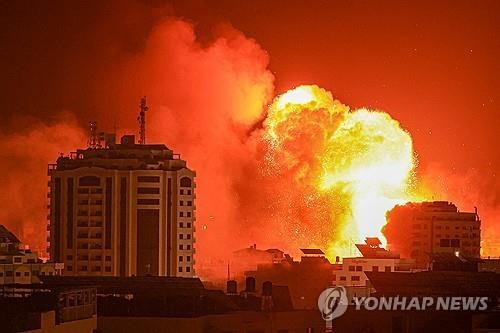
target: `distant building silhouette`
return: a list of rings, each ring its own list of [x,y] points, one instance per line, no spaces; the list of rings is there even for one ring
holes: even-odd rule
[[[411,203],[393,208],[387,215],[388,221],[384,231],[390,249],[401,254],[401,257],[416,259],[417,268],[430,268],[433,255],[446,253],[461,257],[480,258],[480,228],[481,222],[477,212],[459,212],[454,204],[444,201],[435,201],[433,202]]]
[[[106,135],[109,141],[105,144],[78,150],[67,157],[58,158],[57,163],[49,165],[50,231],[50,255],[52,260],[65,262],[64,275],[102,276],[141,276],[150,275],[190,277],[194,276],[195,172],[187,168],[185,161],[163,144],[136,144],[134,135],[123,136],[120,144],[115,144],[113,135]]]

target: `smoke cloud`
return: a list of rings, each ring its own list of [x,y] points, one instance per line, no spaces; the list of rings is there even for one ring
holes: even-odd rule
[[[48,188],[47,164],[55,161],[59,154],[72,151],[77,147],[81,147],[85,142],[85,135],[72,115],[62,112],[56,119],[49,124],[30,118],[19,119],[18,122],[25,124],[24,128],[13,134],[0,133],[0,173],[5,176],[0,178],[0,185],[2,189],[0,193],[0,199],[3,204],[0,213],[0,221],[18,236],[22,242],[41,253],[45,252],[47,235],[46,228],[47,224],[48,202],[47,196]]]
[[[197,36],[194,25],[184,20],[172,17],[163,20],[154,26],[141,46],[133,51],[117,52],[115,60],[95,72],[92,88],[86,90],[91,105],[97,105],[100,111],[79,112],[73,116],[54,110],[56,121],[36,120],[23,121],[26,127],[13,133],[2,133],[0,164],[2,174],[9,176],[0,179],[3,190],[0,196],[5,204],[0,216],[4,223],[34,248],[45,248],[46,231],[46,165],[55,161],[61,151],[66,153],[85,146],[86,139],[85,126],[74,119],[98,120],[99,130],[110,132],[116,125],[119,135],[126,133],[137,133],[137,118],[139,98],[146,94],[150,110],[147,115],[147,142],[152,143],[164,143],[188,162],[188,167],[197,171],[196,230],[197,266],[212,259],[226,260],[233,250],[255,243],[260,247],[277,247],[296,252],[298,246],[321,246],[334,237],[335,232],[332,220],[346,211],[338,203],[346,199],[321,196],[310,187],[299,189],[288,185],[298,180],[267,173],[269,152],[267,143],[262,140],[267,108],[274,94],[274,77],[268,68],[269,56],[257,42],[228,25],[220,25],[211,39],[201,42]],[[453,190],[435,189],[459,206],[470,207],[476,199]],[[485,205],[499,206],[497,197],[489,199]],[[311,151],[303,150],[297,153],[311,159]],[[213,272],[225,277],[226,266],[222,265],[222,271]],[[486,216],[486,211],[482,218],[493,219],[493,215]],[[300,170],[294,170],[294,177],[301,174]],[[288,149],[294,150],[292,141]],[[88,119],[90,113],[95,119]],[[471,189],[477,188],[471,182]]]

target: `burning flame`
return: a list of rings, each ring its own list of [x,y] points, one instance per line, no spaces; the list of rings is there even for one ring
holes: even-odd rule
[[[365,237],[378,237],[385,243],[381,230],[386,222],[385,213],[397,204],[418,200],[413,191],[414,170],[416,163],[410,134],[400,127],[399,123],[384,112],[361,109],[350,111],[349,107],[334,99],[331,93],[315,85],[308,85],[295,88],[277,97],[269,108],[268,116],[265,122],[265,137],[269,145],[269,152],[267,158],[270,168],[279,173],[292,172],[294,183],[311,188],[320,195],[329,199],[332,207],[340,207],[340,210],[332,208],[335,212],[331,226],[335,228],[335,235],[328,246],[328,257],[349,255],[354,242],[360,241]]]

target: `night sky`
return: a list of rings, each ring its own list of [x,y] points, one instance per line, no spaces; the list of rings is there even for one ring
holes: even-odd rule
[[[275,93],[280,93],[301,84],[316,84],[330,90],[336,98],[353,107],[367,107],[386,110],[412,135],[419,162],[418,173],[424,176],[427,170],[440,170],[437,174],[458,182],[446,185],[452,194],[470,192],[475,194],[447,199],[468,205],[463,210],[472,210],[474,203],[489,210],[489,218],[498,218],[500,199],[498,175],[500,168],[500,153],[498,136],[500,131],[500,65],[498,61],[500,54],[500,1],[200,1],[111,1],[103,4],[99,1],[15,1],[2,3],[0,38],[2,45],[0,52],[0,70],[2,74],[0,106],[1,129],[3,137],[25,132],[35,123],[51,123],[62,112],[73,114],[84,129],[89,119],[97,119],[109,127],[117,120],[108,115],[124,105],[112,101],[113,81],[102,80],[110,74],[107,70],[122,59],[142,52],[149,34],[159,22],[170,16],[181,18],[194,24],[198,40],[203,45],[209,43],[221,28],[230,25],[255,41],[268,53],[270,70],[274,76]],[[142,91],[130,99],[135,101]],[[121,123],[136,121],[132,118]]]

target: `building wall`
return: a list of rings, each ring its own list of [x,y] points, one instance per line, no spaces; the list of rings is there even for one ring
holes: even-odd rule
[[[343,258],[342,270],[334,272],[334,278],[333,276],[334,285],[341,286],[365,286],[368,279],[364,272],[369,271],[390,272],[394,272],[399,260],[399,259],[366,258],[360,257],[358,258]]]
[[[23,332],[30,333],[93,333],[97,326],[97,320],[96,316],[90,318],[84,319],[68,322],[62,323],[58,325],[55,324],[55,311],[49,311],[41,313],[41,327],[40,329],[25,331]]]
[[[99,317],[97,325],[100,332],[113,333],[134,333],[138,332],[145,333],[176,333],[181,332],[200,333],[213,332],[236,333],[246,333],[250,332],[261,333],[305,333],[309,332],[320,333],[325,331],[326,323],[322,318],[320,312],[316,310],[311,311],[267,312],[259,312],[245,311],[233,312],[229,314],[213,315],[191,318],[133,317]]]
[[[0,264],[0,285],[5,284],[23,284],[40,283],[39,275],[61,275],[61,270],[58,266],[58,264],[50,263],[38,263],[34,264],[28,263],[23,263],[19,264]]]
[[[51,258],[59,259],[65,263],[64,275],[82,275],[127,276],[144,274],[148,269],[137,267],[137,253],[138,212],[145,210],[154,211],[158,216],[159,225],[156,240],[149,239],[152,244],[157,244],[157,268],[155,272],[162,276],[179,276],[190,277],[194,276],[194,253],[195,193],[194,172],[184,168],[176,171],[160,170],[113,170],[94,167],[83,167],[72,170],[51,170],[50,175],[50,243]],[[190,187],[181,187],[181,181],[184,177],[190,180]]]

